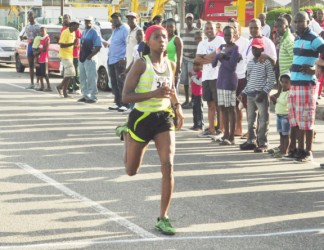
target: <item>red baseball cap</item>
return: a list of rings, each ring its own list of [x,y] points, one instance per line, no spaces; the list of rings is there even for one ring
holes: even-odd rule
[[[304,11],[310,14],[313,15],[313,10],[311,9],[307,9]]]
[[[251,46],[253,47],[260,48],[264,48],[264,43],[262,39],[263,38],[254,38],[252,41]]]

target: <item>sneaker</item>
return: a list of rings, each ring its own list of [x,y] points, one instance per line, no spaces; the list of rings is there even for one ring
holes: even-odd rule
[[[118,112],[124,112],[128,110],[128,108],[124,106],[122,106],[118,108]]]
[[[88,100],[84,97],[82,97],[82,98],[77,100],[77,102],[86,102]]]
[[[268,148],[266,145],[261,145],[257,147],[254,149],[255,154],[256,153],[262,153],[267,152]]]
[[[212,138],[216,136],[216,132],[214,131],[212,132],[207,129],[202,132],[203,133],[198,134],[198,137],[203,138]]]
[[[97,101],[99,100],[88,99],[90,100],[86,100],[85,103],[91,104],[99,102]]]
[[[191,109],[192,107],[193,106],[189,103],[184,103],[181,105],[183,109]]]
[[[286,160],[289,161],[294,160],[296,159],[295,155],[297,154],[297,149],[293,150],[295,151],[288,151],[290,152],[286,155],[282,157],[282,160]]]
[[[35,86],[36,85],[32,84],[27,87],[25,88],[28,89],[35,89]]]
[[[243,150],[253,150],[257,148],[255,147],[257,147],[255,143],[252,143],[246,142],[242,144],[240,144],[240,149]]]
[[[173,228],[168,218],[164,217],[160,219],[159,217],[157,220],[157,222],[155,226],[155,229],[159,231],[163,234],[168,235],[174,235],[176,232],[175,228]]]
[[[127,123],[123,124],[125,125],[117,126],[115,130],[116,135],[120,138],[121,142],[122,141],[124,140],[123,136],[125,132],[126,134],[128,131]]]
[[[312,162],[313,160],[313,155],[311,151],[305,152],[307,151],[304,151],[301,157],[297,158],[296,161],[296,162],[303,163]]]
[[[284,155],[280,152],[276,152],[272,154],[273,158],[281,159],[283,156]]]
[[[270,154],[274,154],[280,152],[280,151],[279,147],[274,147],[276,148],[273,148],[266,151]]]
[[[107,108],[110,110],[116,110],[116,112],[119,108],[119,106],[115,104],[114,105]]]
[[[232,143],[227,139],[222,140],[224,141],[219,142],[219,145],[232,145]]]

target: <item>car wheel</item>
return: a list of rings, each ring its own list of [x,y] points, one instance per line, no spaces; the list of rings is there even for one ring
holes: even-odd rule
[[[23,73],[25,69],[25,68],[22,64],[20,60],[20,59],[19,55],[16,55],[16,71],[20,73]]]
[[[104,67],[100,67],[98,70],[98,78],[97,83],[98,89],[105,91],[111,90],[110,89],[108,83],[109,78],[108,75],[108,74],[105,68]]]

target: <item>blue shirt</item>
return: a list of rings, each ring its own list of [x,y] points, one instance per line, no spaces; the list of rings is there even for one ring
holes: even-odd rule
[[[79,58],[80,62],[84,62],[86,59],[92,52],[95,47],[102,47],[101,40],[101,38],[97,30],[93,28],[91,28],[83,31],[80,41],[81,46],[80,49],[80,54]]]
[[[315,79],[315,75],[303,74],[300,70],[302,65],[306,64],[312,67],[315,63],[319,56],[319,53],[324,54],[324,40],[315,33],[308,28],[307,27],[303,34],[297,34],[297,37],[295,38],[293,50],[294,55],[293,58],[293,63],[291,69],[291,84],[295,86],[308,86],[310,83],[314,85],[316,81]]]
[[[122,24],[121,26],[113,30],[111,43],[109,47],[108,60],[108,65],[114,64],[120,61],[121,60],[125,59],[126,55],[126,52],[127,38],[129,34],[129,29],[126,25]]]

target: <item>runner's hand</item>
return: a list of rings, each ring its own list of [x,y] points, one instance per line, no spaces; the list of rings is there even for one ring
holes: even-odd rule
[[[176,129],[178,130],[182,128],[184,121],[184,117],[181,105],[177,105],[176,110],[175,108],[176,113],[177,121]]]
[[[174,91],[173,87],[172,89],[167,86],[166,83],[163,83],[162,86],[154,91],[154,97],[157,98],[169,98],[174,95]]]

